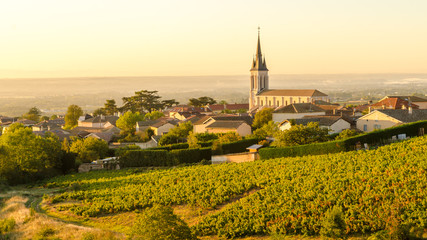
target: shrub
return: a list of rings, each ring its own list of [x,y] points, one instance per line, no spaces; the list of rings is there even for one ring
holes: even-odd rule
[[[342,211],[341,207],[340,207],[336,205],[334,207],[326,212],[325,216],[322,222],[322,226],[320,231],[320,235],[333,238],[339,238],[343,237],[345,233],[346,225],[344,220]]]
[[[13,218],[10,218],[6,219],[0,220],[0,234],[3,234],[12,231],[16,224],[15,220]]]
[[[156,240],[160,239],[167,240],[188,240],[197,239],[192,233],[190,229],[185,222],[175,215],[173,213],[172,209],[169,207],[159,205],[155,205],[154,207],[146,209],[140,216],[135,223],[132,228],[133,239]]]
[[[127,167],[141,167],[162,166],[171,166],[176,165],[175,159],[170,155],[168,151],[164,150],[131,150],[124,153],[122,157],[119,158],[120,167],[124,168]]]

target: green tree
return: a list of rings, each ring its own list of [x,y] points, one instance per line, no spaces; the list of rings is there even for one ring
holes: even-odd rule
[[[183,122],[181,123],[177,126],[173,128],[166,134],[161,137],[159,141],[159,145],[165,145],[177,143],[182,142],[188,137],[189,133],[193,130],[193,126],[191,122],[187,121],[188,122]]]
[[[106,115],[110,115],[111,116],[115,114],[118,110],[116,103],[117,102],[113,99],[106,100],[106,103],[104,104],[104,108],[103,109]]]
[[[253,132],[252,136],[259,139],[264,139],[269,136],[271,137],[275,135],[279,130],[278,126],[275,122],[271,121],[267,122],[269,123],[263,125],[262,127],[257,129]]]
[[[71,129],[77,126],[79,117],[83,115],[83,111],[82,110],[79,106],[75,105],[70,105],[65,116],[65,128],[67,129]]]
[[[165,240],[188,240],[197,239],[192,233],[190,229],[186,223],[173,213],[173,209],[167,206],[156,205],[151,208],[147,208],[138,218],[134,224],[132,228],[132,239],[151,240],[156,240],[160,239]]]
[[[40,119],[40,121],[48,121],[49,119],[49,117],[47,116],[42,116]]]
[[[175,99],[171,99],[169,100],[162,100],[162,103],[166,108],[171,107],[175,105],[175,106],[179,104],[179,101],[178,103]]]
[[[123,135],[134,135],[136,130],[136,124],[139,120],[140,121],[144,120],[144,116],[137,112],[134,113],[129,111],[130,112],[127,112],[121,116],[119,118],[116,123],[116,126],[121,129],[122,132],[120,133]]]
[[[123,97],[122,99],[124,104],[121,109],[125,111],[138,112],[151,112],[154,110],[159,110],[163,109],[164,105],[160,102],[160,98],[162,98],[158,95],[158,91],[154,91],[142,90],[141,91],[137,91],[134,96],[128,97]]]
[[[252,127],[256,129],[261,127],[266,124],[270,121],[272,120],[272,114],[274,110],[275,109],[269,108],[265,108],[265,109],[258,111],[255,115]]]
[[[93,113],[93,116],[96,116],[94,117],[104,115],[105,117],[106,113],[105,110],[102,108],[97,108],[99,109],[95,109]]]
[[[70,146],[70,152],[75,153],[77,156],[77,161],[83,163],[87,163],[91,162],[95,160],[101,159],[106,157],[109,149],[108,144],[104,141],[96,138],[90,137],[83,139],[78,138],[74,138],[72,139],[72,143]]]
[[[23,118],[26,119],[31,120],[37,122],[41,121],[40,120],[41,112],[37,107],[32,107],[27,113],[23,115]]]
[[[189,135],[187,139],[187,143],[189,144],[189,148],[200,148],[201,146],[202,145],[198,144],[198,140],[196,136],[192,130],[189,134]]]
[[[214,104],[217,102],[213,98],[205,96],[197,98],[193,98],[189,99],[189,105],[191,105],[195,107],[202,107],[210,104]]]
[[[165,116],[164,113],[163,113],[159,111],[153,111],[150,113],[145,114],[144,118],[148,120],[155,120]]]
[[[239,134],[238,134],[235,132],[228,132],[224,134],[219,136],[218,140],[221,144],[235,142],[243,139],[242,138]]]
[[[354,130],[348,129],[344,129],[344,130],[340,132],[338,136],[336,136],[335,140],[341,140],[345,139],[358,135],[358,133]]]
[[[279,131],[274,135],[275,140],[272,144],[272,146],[282,147],[287,146],[301,145],[322,142],[328,141],[328,129],[324,128],[320,128],[318,122],[309,122],[306,126],[302,125],[295,125],[291,127],[291,129],[283,131]]]
[[[52,176],[57,174],[61,168],[61,158],[62,156],[61,145],[57,137],[52,134],[48,134],[44,137],[35,135],[30,128],[26,128],[21,124],[13,124],[4,135],[0,136],[0,178],[6,179],[11,184],[22,183],[47,177]]]
[[[50,120],[54,120],[58,118],[58,116],[56,115],[52,115],[50,118]]]

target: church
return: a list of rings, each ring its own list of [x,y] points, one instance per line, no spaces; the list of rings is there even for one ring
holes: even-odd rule
[[[320,100],[328,102],[329,100],[328,95],[325,94],[315,89],[269,89],[269,81],[268,70],[265,58],[262,57],[259,28],[258,30],[258,38],[256,55],[252,62],[250,82],[249,111],[253,112],[266,107],[274,109],[296,103],[313,103],[316,101]]]

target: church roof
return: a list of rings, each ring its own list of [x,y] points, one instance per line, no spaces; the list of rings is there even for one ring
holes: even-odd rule
[[[265,58],[262,57],[261,46],[260,42],[260,38],[259,27],[258,30],[258,35],[257,50],[256,57],[253,61],[251,69],[251,71],[257,70],[261,70],[268,71],[266,64]]]
[[[256,95],[261,96],[302,96],[306,97],[321,96],[329,96],[315,89],[272,89],[270,90],[265,90],[258,94]]]

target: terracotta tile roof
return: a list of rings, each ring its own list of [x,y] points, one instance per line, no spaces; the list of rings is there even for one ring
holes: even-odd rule
[[[213,111],[221,111],[226,109],[231,110],[249,109],[249,104],[215,104],[211,104],[213,105],[209,105],[209,109],[211,109]]]
[[[325,110],[317,106],[310,103],[296,103],[294,104],[293,104],[281,107],[275,110],[273,113],[301,113],[320,112],[325,112]]]
[[[258,94],[258,96],[302,96],[306,97],[321,96],[329,96],[315,89],[272,89],[270,90],[266,90]]]
[[[370,106],[374,109],[381,109],[384,107],[387,109],[402,109],[403,107],[408,108],[409,104],[410,104],[409,101],[401,99],[401,98],[394,97],[392,98],[386,98]],[[420,107],[417,105],[412,103],[411,105],[413,109],[417,109]]]
[[[240,126],[246,122],[242,121],[236,121],[218,120],[220,121],[216,121],[211,124],[210,124],[206,127],[207,129],[210,128],[210,129],[214,128],[231,129],[236,129]]]
[[[427,99],[422,97],[414,96],[387,96],[381,100],[388,98],[399,98],[403,100],[408,100],[412,102],[427,102]]]

